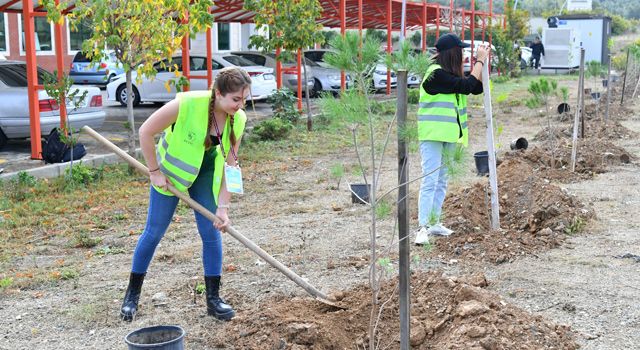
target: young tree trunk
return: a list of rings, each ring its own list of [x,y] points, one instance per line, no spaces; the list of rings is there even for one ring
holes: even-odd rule
[[[128,143],[128,154],[135,158],[136,147],[135,126],[134,116],[133,109],[133,98],[132,75],[131,70],[126,72],[126,90],[128,95],[127,98],[127,111],[129,127],[128,134],[129,138]]]

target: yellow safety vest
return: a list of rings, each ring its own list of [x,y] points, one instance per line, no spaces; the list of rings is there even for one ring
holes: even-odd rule
[[[165,130],[158,142],[156,149],[156,156],[161,171],[179,191],[185,192],[189,189],[197,177],[202,163],[205,150],[204,143],[205,139],[209,134],[207,129],[208,123],[208,113],[211,90],[178,93],[176,97],[179,101],[179,110],[176,122]],[[220,145],[215,148],[216,154],[214,168],[214,175],[212,189],[216,203],[221,187],[225,158],[221,156]],[[238,110],[233,117],[233,128],[236,139],[240,140],[244,130],[247,117],[243,110]],[[231,118],[227,118],[222,134],[222,142],[225,152],[225,157],[229,157],[231,144],[230,139]],[[171,193],[155,186],[156,191],[166,195],[172,195]]]
[[[435,70],[442,67],[436,64],[432,64],[426,72],[425,77],[420,85],[419,106],[417,118],[418,124],[418,136],[420,141],[436,141],[456,143],[461,143],[466,147],[468,144],[467,111],[467,96],[462,94],[440,94],[432,95],[427,93],[423,87],[424,82],[430,77]]]

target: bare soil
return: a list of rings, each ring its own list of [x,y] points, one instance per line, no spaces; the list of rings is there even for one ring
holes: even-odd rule
[[[593,212],[576,198],[550,182],[524,160],[514,158],[504,161],[498,168],[498,178],[501,230],[497,231],[490,231],[490,191],[488,182],[478,182],[473,186],[452,193],[447,199],[444,211],[447,215],[447,221],[456,234],[449,238],[435,241],[435,254],[446,259],[469,259],[473,261],[481,260],[496,263],[503,263],[519,257],[558,246],[567,236],[567,232],[578,223],[585,223],[593,216]]]
[[[426,272],[414,273],[411,280],[412,291],[411,346],[416,349],[577,349],[577,345],[569,328],[547,322],[541,317],[532,315],[504,302],[500,297],[486,290],[487,281],[481,273],[462,279],[444,276],[441,271]],[[341,293],[339,303],[347,309],[334,309],[318,302],[305,299],[283,299],[275,301],[268,307],[254,314],[243,316],[224,326],[222,334],[214,338],[221,346],[232,342],[237,348],[250,349],[283,349],[287,348],[338,349],[366,346],[368,339],[365,335],[369,321],[371,292],[368,288],[361,286]],[[379,298],[380,303],[389,303],[380,316],[378,335],[381,348],[398,348],[399,342],[397,280],[387,281]]]

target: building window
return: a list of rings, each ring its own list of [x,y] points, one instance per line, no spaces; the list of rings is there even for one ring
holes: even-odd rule
[[[90,39],[93,33],[91,28],[86,21],[81,21],[75,29],[69,27],[69,51],[78,51],[82,50],[82,45],[85,40]]]
[[[230,50],[230,24],[228,23],[219,23],[217,24],[218,44],[218,49],[219,51],[224,50]]]
[[[7,37],[8,39],[7,30],[7,22],[6,13],[2,13],[0,16],[0,52],[7,52]]]
[[[52,25],[47,21],[46,17],[34,17],[35,41],[35,47],[36,51],[53,51],[53,31]],[[20,31],[22,32],[21,45],[21,49],[24,53],[25,49],[25,43],[24,22],[21,14],[20,17]]]

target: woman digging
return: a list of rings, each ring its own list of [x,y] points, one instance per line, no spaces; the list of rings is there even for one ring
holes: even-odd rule
[[[149,170],[151,184],[148,214],[145,228],[135,248],[129,282],[121,309],[121,318],[126,321],[131,321],[136,313],[144,277],[157,246],[168,228],[179,200],[167,190],[169,182],[180,191],[188,192],[191,198],[215,214],[222,221],[214,223],[194,210],[197,227],[201,238],[208,314],[222,320],[228,320],[234,317],[235,313],[231,306],[225,303],[219,295],[223,254],[220,230],[224,231],[230,223],[228,215],[231,192],[242,192],[241,176],[237,164],[237,155],[247,116],[242,109],[246,95],[250,93],[251,79],[247,73],[237,68],[225,68],[219,72],[210,91],[198,91],[179,93],[176,98],[153,113],[142,125],[139,130],[141,148]],[[154,146],[154,136],[162,132],[158,144]]]

